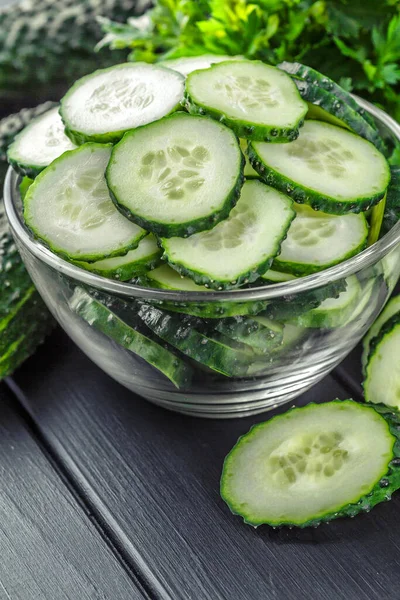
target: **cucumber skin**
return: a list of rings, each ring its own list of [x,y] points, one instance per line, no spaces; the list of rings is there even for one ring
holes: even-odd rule
[[[277,522],[269,523],[273,528],[290,527],[297,527],[302,529],[308,527],[317,527],[323,523],[328,523],[336,518],[349,517],[353,518],[361,513],[368,513],[373,507],[382,502],[390,500],[393,493],[400,488],[400,413],[381,404],[363,406],[379,413],[386,421],[390,432],[394,438],[392,459],[388,465],[388,471],[382,475],[368,494],[361,495],[357,503],[344,505],[334,512],[329,512],[320,518],[312,519],[302,523]],[[240,508],[231,503],[224,493],[224,472],[228,458],[233,451],[238,448],[242,439],[258,428],[262,427],[263,423],[252,426],[248,433],[240,437],[225,459],[221,480],[221,496],[228,506],[231,512],[235,515],[242,516],[243,522],[256,528],[265,523],[251,520],[241,514]],[[312,409],[317,403],[311,403],[301,409],[293,407],[286,411]],[[346,402],[355,402],[351,400],[337,400],[330,401],[339,404]],[[276,415],[270,421],[280,417],[280,415]]]
[[[382,224],[380,237],[387,233],[400,219],[400,166],[390,166],[391,176],[391,180],[387,192],[386,206],[385,207]]]
[[[69,255],[68,253],[48,242],[38,235],[34,229],[30,227],[26,214],[30,199],[35,190],[37,185],[39,185],[43,177],[45,177],[47,169],[52,169],[65,159],[66,155],[71,152],[75,153],[85,149],[86,145],[70,151],[68,151],[56,159],[38,175],[34,181],[29,187],[24,198],[24,205],[23,214],[25,224],[35,237],[37,239],[44,245],[57,255],[72,263],[79,260],[87,262],[95,262],[104,258],[110,258],[124,255],[129,251],[137,248],[141,239],[147,235],[147,231],[144,231],[135,238],[131,243],[124,247],[105,255],[90,255],[83,257],[74,257]],[[99,144],[91,143],[92,147],[104,148],[104,144]]]
[[[139,260],[132,263],[123,265],[115,269],[101,269],[91,268],[91,265],[96,263],[88,263],[77,261],[73,261],[73,264],[83,269],[99,275],[103,277],[123,281],[129,281],[138,276],[145,273],[149,270],[153,269],[161,263],[160,253],[156,253],[151,257],[145,257],[139,261]]]
[[[285,61],[277,65],[277,66],[293,77],[298,77],[311,85],[315,85],[322,89],[335,95],[335,97],[346,103],[362,117],[373,129],[377,130],[375,122],[371,115],[361,107],[349,92],[348,92],[338,84],[328,77],[322,74],[316,70],[310,67],[297,62],[292,63]]]
[[[302,98],[311,104],[315,105],[331,114],[344,123],[355,133],[372,143],[381,153],[385,154],[387,150],[386,146],[377,130],[372,127],[368,122],[345,101],[338,100],[335,93],[329,92],[304,80],[292,76],[292,79],[296,85]]]
[[[289,196],[298,204],[306,204],[310,206],[315,210],[324,212],[329,214],[342,215],[349,213],[358,213],[366,211],[380,202],[385,195],[386,190],[380,193],[367,198],[357,198],[356,202],[347,201],[349,202],[340,201],[332,197],[323,195],[305,186],[301,186],[286,176],[276,171],[271,167],[265,164],[250,142],[248,149],[248,154],[250,162],[253,167],[259,174],[261,178],[265,183]],[[390,172],[388,167],[388,185],[390,180]]]
[[[65,116],[64,111],[64,105],[66,100],[80,87],[81,83],[90,80],[98,74],[117,69],[126,67],[127,65],[132,66],[132,63],[123,63],[104,69],[99,69],[77,80],[67,92],[61,100],[59,112],[65,127],[65,133],[73,143],[79,146],[88,142],[107,144],[109,143],[114,144],[118,142],[128,130],[126,129],[114,132],[109,132],[101,134],[88,134],[72,129],[68,124],[68,120]],[[179,102],[168,114],[171,114],[180,108]],[[174,71],[178,76],[180,74]],[[183,81],[185,79],[181,76]]]
[[[241,158],[240,161],[240,166],[237,178],[222,207],[212,214],[182,223],[178,224],[165,224],[149,220],[133,214],[127,207],[120,203],[114,191],[111,183],[109,174],[117,146],[115,146],[106,169],[106,178],[111,198],[118,210],[128,219],[136,224],[160,237],[187,237],[195,233],[211,229],[221,221],[226,219],[240,198],[241,190],[245,180],[244,174],[245,158],[240,148],[239,139],[237,141]],[[175,114],[162,118],[165,119],[175,119]],[[131,136],[139,127],[134,130],[126,133]],[[181,113],[177,112],[177,116]]]
[[[304,328],[333,329],[339,328],[347,324],[349,318],[351,317],[360,298],[360,294],[357,294],[348,305],[341,308],[332,309],[318,312],[320,311],[314,309],[299,316],[290,321],[291,324]],[[359,291],[361,294],[361,286]]]
[[[24,177],[27,177],[31,179],[34,179],[47,167],[43,166],[42,167],[33,165],[27,166],[29,165],[23,165],[10,157],[10,154],[7,154],[7,159],[10,166],[19,174]]]
[[[350,251],[341,258],[321,266],[309,264],[284,261],[279,261],[279,256],[274,259],[273,266],[276,270],[299,276],[305,276],[310,274],[319,272],[326,269],[343,262],[358,254],[366,248],[368,243],[368,227],[367,220],[363,214],[364,219],[365,233],[364,240],[354,249]]]
[[[281,331],[273,331],[266,326],[259,323],[251,318],[234,318],[221,319],[216,323],[215,330],[236,341],[250,346],[256,355],[265,355],[281,344],[283,336],[283,326]]]

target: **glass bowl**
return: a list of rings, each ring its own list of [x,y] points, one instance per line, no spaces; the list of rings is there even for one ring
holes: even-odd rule
[[[400,222],[376,244],[351,259],[319,273],[288,282],[223,292],[189,292],[147,288],[104,278],[85,271],[65,261],[52,253],[28,231],[21,218],[21,201],[18,189],[18,176],[9,168],[5,184],[5,208],[16,243],[33,281],[53,315],[71,338],[96,364],[117,381],[141,396],[163,407],[186,414],[217,418],[245,416],[267,410],[292,400],[327,375],[358,343],[386,303],[400,275]],[[82,319],[71,300],[84,291],[94,294],[98,301],[109,307],[131,326],[143,332],[143,326],[138,326],[138,301],[172,312],[177,342],[196,330],[197,343],[186,345],[185,355],[176,352],[179,361],[184,360],[192,377],[178,388],[156,368],[125,347],[132,343],[128,336],[112,339],[103,333],[96,318]],[[268,317],[273,332],[257,350],[226,335],[229,316],[239,315],[234,323],[247,325],[253,314]],[[347,287],[353,290],[352,300],[344,309],[334,312],[333,318],[317,327],[304,327],[309,322],[304,317],[324,299],[336,296]],[[385,113],[365,101],[358,99],[363,108],[371,114],[385,137],[400,141],[400,126]],[[228,367],[229,377],[209,368],[218,363]],[[207,316],[202,322],[194,317],[182,317],[178,311]],[[157,338],[163,349],[168,346]],[[145,334],[155,339],[148,329]]]

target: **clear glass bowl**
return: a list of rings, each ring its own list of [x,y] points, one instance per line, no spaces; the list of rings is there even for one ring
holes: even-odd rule
[[[53,254],[28,231],[21,218],[21,201],[18,189],[18,177],[10,168],[5,182],[5,208],[16,242],[26,266],[36,286],[53,315],[71,338],[95,363],[117,381],[147,399],[166,408],[187,414],[215,418],[244,416],[264,411],[292,400],[327,375],[358,343],[381,310],[389,297],[400,274],[400,222],[378,242],[355,257],[325,271],[289,282],[226,292],[187,292],[145,288],[100,277],[76,267]],[[324,298],[337,294],[350,279],[359,284],[357,295],[350,307],[337,316],[337,322],[330,328],[308,328],[285,325],[283,344],[276,345],[265,354],[249,358],[244,375],[242,349],[237,348],[240,377],[227,377],[212,371],[190,358],[186,359],[194,371],[192,382],[182,389],[178,389],[162,374],[139,357],[112,340],[73,312],[70,307],[71,297],[77,287],[96,290],[115,308],[140,300],[166,308],[176,308],[202,313],[211,307],[218,314],[262,312],[280,322],[311,309]],[[383,135],[388,138],[400,140],[400,126],[383,112],[360,98],[360,103],[375,119]]]

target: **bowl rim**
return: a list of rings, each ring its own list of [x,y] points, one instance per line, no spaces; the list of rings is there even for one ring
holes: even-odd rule
[[[178,302],[212,303],[221,301],[242,302],[265,300],[296,294],[318,288],[353,274],[376,263],[400,243],[400,221],[384,236],[374,244],[353,257],[320,272],[286,282],[242,289],[219,291],[202,291],[198,292],[157,288],[148,288],[134,284],[106,278],[84,270],[68,262],[51,251],[31,234],[20,218],[15,203],[18,188],[17,184],[19,175],[9,166],[4,185],[4,202],[5,212],[15,239],[37,258],[60,273],[92,287],[114,294],[125,297]],[[353,95],[361,107],[383,124],[400,143],[400,125],[382,110],[365,100]]]

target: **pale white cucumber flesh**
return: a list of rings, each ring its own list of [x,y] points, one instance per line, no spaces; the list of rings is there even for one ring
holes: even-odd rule
[[[341,509],[356,503],[363,496],[369,493],[386,473],[393,454],[394,438],[385,419],[370,407],[351,401],[335,401],[319,405],[311,404],[302,408],[296,408],[252,428],[249,433],[241,437],[225,461],[221,482],[221,494],[233,512],[242,516],[246,522],[255,526],[265,523],[272,525],[296,525],[303,526],[334,517]]]
[[[162,251],[160,249],[154,236],[150,234],[140,240],[138,247],[129,251],[124,255],[107,258],[90,263],[77,261],[78,266],[106,277],[110,277],[124,281],[131,279],[136,275],[146,271],[149,267],[160,259]]]
[[[380,403],[400,409],[400,319],[397,319],[397,324],[392,327],[387,333],[382,334],[379,340],[375,339],[377,343],[374,348],[371,348],[366,367],[366,378],[364,382],[364,391],[366,402]],[[375,341],[372,339],[371,347]]]
[[[280,283],[290,281],[296,279],[296,276],[289,273],[284,272],[280,272],[272,269],[269,269],[265,274],[261,276],[261,280],[262,279],[270,283]]]
[[[34,177],[54,160],[67,151],[77,148],[64,133],[64,127],[59,112],[59,107],[55,107],[36,118],[16,136],[12,144],[9,146],[7,154],[9,162],[21,173],[30,177]]]
[[[245,283],[255,281],[259,276],[267,271],[274,256],[279,252],[281,243],[294,216],[291,199],[256,180],[250,180],[244,184],[239,201],[227,219],[215,226],[212,230],[196,234],[187,238],[162,238],[161,243],[164,249],[167,261],[179,272],[192,278],[195,282],[214,289],[235,288]]]
[[[316,206],[322,211],[335,213],[349,211],[365,210],[378,200],[383,197],[390,180],[390,171],[385,157],[368,141],[340,127],[319,121],[307,120],[302,128],[300,137],[290,144],[269,144],[262,142],[252,142],[249,150],[252,163],[265,179],[267,183],[274,185],[292,195],[295,200]]]
[[[304,275],[322,270],[345,260],[361,251],[367,245],[368,227],[364,214],[332,215],[316,211],[305,205],[295,204],[296,217],[292,223],[286,239],[283,241],[280,254],[274,261],[274,265],[278,270],[285,271],[298,275]]]
[[[243,158],[236,136],[226,127],[210,119],[193,116],[181,112],[126,134],[121,142],[115,146],[107,172],[108,185],[120,209],[131,219],[157,234],[168,237],[174,235],[183,236],[212,227],[220,220],[227,217],[239,196],[243,178]]]
[[[160,287],[166,289],[188,291],[209,291],[206,287],[196,284],[191,278],[180,275],[176,270],[171,268],[168,264],[164,264],[146,273],[146,277],[155,284],[155,287]]]
[[[57,159],[38,176],[27,192],[24,203],[24,217],[27,225],[37,237],[47,244],[54,252],[68,259],[92,262],[103,258],[122,255],[133,249],[146,234],[144,230],[128,220],[116,209],[109,194],[104,173],[111,154],[111,146],[89,143],[66,153]]]
[[[184,86],[184,77],[177,72],[160,66],[143,63],[125,63],[106,69],[99,70],[78,80],[61,100],[61,114],[69,136],[81,143],[85,141],[114,142],[121,138],[124,132],[160,119],[177,108],[183,96]]]
[[[363,367],[364,372],[366,367],[370,350],[370,346],[372,339],[376,337],[379,333],[383,325],[392,317],[397,313],[400,313],[400,295],[397,295],[389,300],[385,307],[379,316],[375,321],[363,339],[362,367]]]
[[[156,63],[162,66],[177,71],[183,75],[186,76],[193,71],[209,68],[212,64],[220,63],[220,62],[241,60],[244,57],[240,56],[217,55],[213,54],[204,54],[199,56],[190,56],[173,59],[169,59]]]
[[[244,61],[231,61],[217,64],[208,69],[193,72],[187,76],[185,92],[186,104],[190,112],[198,114],[207,114],[229,124],[239,136],[268,141],[290,141],[298,136],[298,128],[302,123],[308,109],[291,78],[278,69],[259,61]]]

